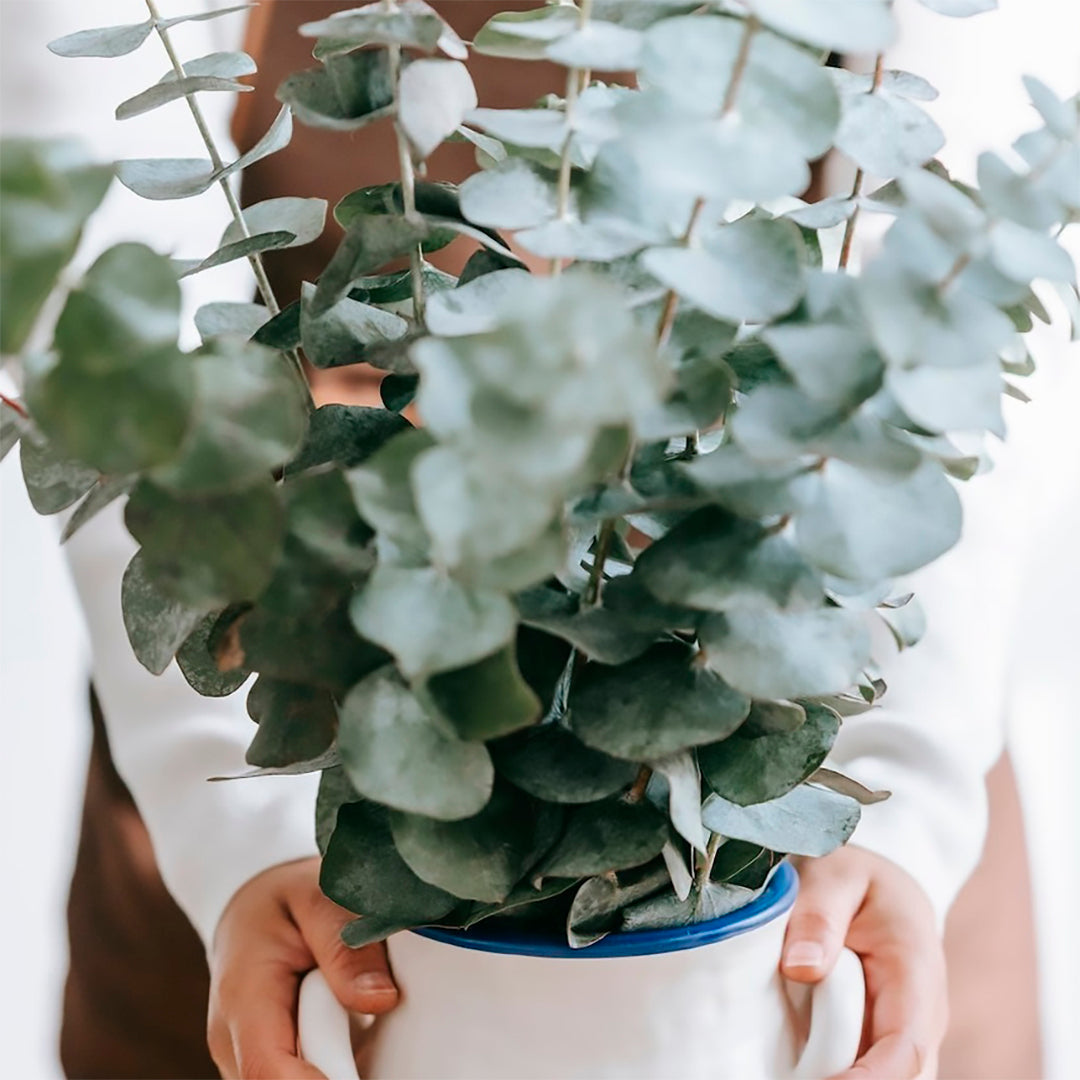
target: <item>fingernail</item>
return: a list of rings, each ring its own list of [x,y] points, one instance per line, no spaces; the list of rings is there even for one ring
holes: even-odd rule
[[[383,972],[365,972],[356,977],[354,985],[358,993],[369,995],[376,995],[396,993],[396,987],[389,975]]]
[[[819,943],[811,941],[796,941],[785,951],[784,962],[785,967],[817,968],[822,966],[825,958],[824,949]]]

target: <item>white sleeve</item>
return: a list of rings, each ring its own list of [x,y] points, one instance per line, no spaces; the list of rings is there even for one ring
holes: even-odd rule
[[[79,532],[66,548],[86,618],[92,649],[92,677],[102,704],[114,759],[147,825],[165,883],[208,945],[227,901],[241,884],[270,865],[315,854],[313,803],[317,777],[273,778],[209,784],[208,777],[241,771],[253,728],[244,711],[244,691],[224,700],[203,699],[190,689],[175,666],[157,679],[135,661],[122,622],[119,591],[123,572],[135,548],[123,525],[119,505],[114,505]],[[18,18],[5,20],[2,47],[3,134],[77,135],[89,144],[99,158],[206,156],[183,102],[121,124],[112,118],[116,105],[158,81],[169,65],[160,44],[151,39],[137,53],[114,60],[57,58],[45,50],[47,41],[84,28],[134,22],[132,0],[21,3]],[[204,257],[215,249],[229,220],[223,197],[216,187],[194,201],[146,203],[116,183],[91,225],[74,266],[84,267],[111,244],[134,239],[181,257]],[[214,300],[250,300],[254,289],[246,265],[236,264],[184,281],[184,347],[197,345],[190,318],[199,305]],[[244,18],[233,14],[221,20],[183,25],[173,31],[184,59],[239,46]],[[230,95],[203,95],[204,109],[223,153],[229,154]],[[171,0],[161,5],[166,16],[227,4],[225,0]]]

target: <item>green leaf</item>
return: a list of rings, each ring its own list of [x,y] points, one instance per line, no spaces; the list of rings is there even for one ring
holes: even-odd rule
[[[347,804],[363,803],[362,798],[350,784],[342,766],[338,765],[324,771],[320,779],[315,811],[316,823],[316,840],[320,854],[325,855],[332,833],[336,827],[340,809]]]
[[[204,609],[190,607],[175,600],[163,592],[148,569],[140,551],[130,562],[123,577],[121,593],[121,604],[126,632],[136,657],[143,666],[154,675],[161,675],[170,664],[177,651],[201,621],[206,613]]]
[[[225,495],[182,498],[146,480],[137,485],[126,507],[125,520],[129,531],[142,546],[147,570],[168,594],[191,606],[206,610],[257,597],[270,580],[281,550],[284,532],[284,514],[279,494],[268,478],[265,484]]]
[[[489,135],[503,142],[526,148],[549,150],[558,154],[567,136],[567,125],[565,115],[557,109],[540,108],[516,109],[476,108],[467,115],[468,122],[482,128]]]
[[[500,592],[463,586],[433,568],[409,569],[381,565],[353,599],[349,612],[359,633],[381,645],[394,655],[400,669],[408,678],[418,678],[465,666],[495,653],[514,639],[517,619],[512,602]]]
[[[865,471],[838,461],[826,462],[812,502],[796,518],[797,545],[815,565],[837,576],[866,581],[906,574],[926,565],[953,546],[961,535],[962,511],[959,497],[939,466],[927,461],[909,476],[899,478]]]
[[[226,672],[220,671],[216,660],[211,650],[215,630],[220,620],[231,613],[213,613],[204,617],[180,647],[176,654],[177,663],[186,680],[196,692],[205,697],[226,697],[239,689],[249,678],[250,672],[242,668]]]
[[[197,388],[191,424],[178,458],[153,472],[154,482],[179,494],[211,494],[244,489],[289,462],[301,445],[307,425],[305,402],[298,382],[282,354],[233,338],[223,338],[202,349],[192,362]]]
[[[438,721],[391,671],[384,669],[373,673],[356,685],[343,702],[340,715],[339,748],[349,778],[359,793],[397,809],[445,820],[457,820],[473,816],[485,806],[491,794],[494,774],[490,756],[482,744],[465,742],[446,732]]]
[[[186,278],[213,268],[269,251],[278,250],[297,246],[295,234],[287,231],[276,231],[251,236],[223,246],[203,260],[178,260],[176,264],[181,278]]]
[[[748,736],[740,730],[727,739],[698,749],[698,759],[703,777],[712,790],[730,802],[743,806],[779,798],[806,780],[821,764],[829,752],[839,730],[839,718],[830,708],[807,702],[805,722],[793,732]]]
[[[945,143],[944,134],[932,118],[917,105],[905,98],[882,88],[873,93],[858,93],[845,95],[841,122],[835,137],[837,147],[850,157],[858,166],[873,176],[892,177],[923,165],[934,157]]]
[[[114,58],[130,54],[138,49],[153,32],[155,24],[152,18],[143,23],[92,29],[77,32],[48,43],[48,50],[58,56],[70,58],[83,57]]]
[[[709,507],[692,514],[640,555],[634,573],[648,590],[666,602],[704,610],[722,610],[739,606],[773,606],[786,610],[804,608],[820,602],[822,591],[818,578],[787,539],[754,522],[742,519],[721,509]]]
[[[469,740],[485,740],[502,736],[532,724],[540,719],[543,711],[540,700],[524,679],[519,669],[514,649],[510,646],[468,666],[431,676],[422,693],[451,725],[460,737]]]
[[[661,889],[668,883],[668,875],[664,866],[651,866],[614,875],[592,877],[582,884],[575,895],[567,917],[567,937],[571,948],[583,948],[598,941],[619,927],[621,910]]]
[[[20,444],[21,470],[31,504],[39,514],[51,515],[70,507],[87,493],[99,479],[98,471],[79,462],[63,457],[54,445],[31,432],[26,432]]]
[[[510,157],[492,168],[472,175],[461,187],[461,208],[466,217],[477,224],[498,228],[519,229],[541,225],[555,218],[559,209],[554,173],[521,157]]]
[[[120,121],[143,115],[178,100],[203,92],[229,92],[240,93],[253,91],[255,87],[238,82],[231,78],[209,75],[189,75],[184,78],[159,83],[122,103],[115,111],[115,118]]]
[[[298,300],[286,306],[279,314],[265,323],[252,337],[253,342],[282,352],[288,352],[300,347],[301,341],[300,325],[301,317],[301,304]]]
[[[633,804],[612,800],[587,804],[571,810],[563,836],[532,874],[535,883],[547,877],[586,877],[639,866],[649,862],[659,854],[669,834],[666,817],[647,802]]]
[[[642,33],[634,29],[600,21],[592,21],[553,42],[545,50],[548,59],[567,67],[610,72],[635,70],[639,65],[644,41]]]
[[[998,0],[918,0],[926,7],[940,14],[957,17],[965,17],[997,9]]]
[[[887,0],[750,0],[748,7],[762,22],[782,34],[831,51],[850,53],[881,53],[895,41],[896,25]]]
[[[750,696],[771,699],[811,697],[840,692],[852,685],[870,658],[870,643],[866,626],[859,615],[840,609],[788,613],[749,609],[737,609],[705,619],[700,628],[700,639],[707,665],[735,688]]]
[[[260,304],[236,302],[217,302],[203,305],[195,314],[195,324],[205,345],[215,338],[225,336],[236,336],[246,340],[251,338],[272,319],[269,310]]]
[[[228,79],[233,79],[256,74],[258,70],[256,63],[249,54],[239,51],[214,52],[204,57],[184,62],[183,67],[186,77],[203,76],[211,76]],[[160,80],[162,84],[176,82],[179,78],[175,70],[169,69]]]
[[[398,122],[410,145],[416,160],[423,161],[450,135],[459,127],[468,112],[477,106],[476,90],[466,65],[456,60],[418,59],[407,65],[401,72],[398,93]]]
[[[666,805],[674,830],[699,852],[705,853],[707,840],[701,819],[701,779],[694,753],[687,751],[682,751],[650,762],[653,771],[647,795],[655,805]]]
[[[317,289],[306,283],[302,286],[302,303],[300,321],[301,337],[305,353],[315,366],[322,369],[359,363],[368,359],[370,346],[405,339],[409,331],[409,323],[400,316],[346,296],[323,314],[315,315]],[[411,364],[405,362],[402,374],[413,374]]]
[[[385,810],[368,802],[350,802],[340,806],[320,870],[320,886],[325,896],[363,918],[346,928],[345,941],[378,940],[392,932],[435,921],[448,913],[458,901],[452,895],[423,882],[410,870],[396,849]]]
[[[418,815],[394,812],[390,816],[390,825],[397,850],[411,870],[423,880],[459,897],[490,903],[500,903],[505,900],[526,870],[534,849],[535,811],[529,800],[511,788],[497,787],[487,805],[477,815],[464,820],[445,822]]]
[[[341,131],[354,131],[391,114],[394,100],[394,87],[387,53],[383,50],[366,50],[324,59],[323,67],[294,73],[282,83],[277,92],[277,99],[290,108],[301,122],[313,127]]]
[[[733,115],[744,131],[757,133],[759,152],[770,145],[795,151],[806,161],[816,159],[830,147],[839,117],[839,100],[827,74],[813,53],[768,32],[758,32],[753,38],[739,84]],[[682,118],[697,116],[714,120],[721,112],[739,60],[745,24],[742,20],[695,15],[664,19],[648,30],[641,72],[644,81],[671,96]]]
[[[0,157],[0,299],[4,313],[0,326],[0,350],[6,355],[15,355],[24,347],[62,271],[76,252],[86,221],[102,201],[112,180],[113,169],[93,163],[88,148],[76,140],[3,139]]]
[[[638,764],[614,758],[586,746],[564,727],[556,723],[548,723],[499,740],[491,748],[497,771],[516,786],[538,799],[559,804],[580,804],[604,799],[629,787],[638,773]]]
[[[156,201],[178,200],[192,197],[206,192],[215,183],[215,170],[212,162],[206,159],[132,159],[116,163],[116,174],[121,183],[131,191],[143,198]]]
[[[306,438],[298,454],[285,468],[286,478],[332,463],[346,469],[353,468],[368,460],[395,436],[411,429],[411,425],[400,417],[378,408],[332,404],[320,407],[310,416]]]
[[[641,257],[644,267],[659,280],[698,307],[717,318],[732,321],[769,321],[789,312],[799,302],[805,287],[804,269],[805,249],[798,228],[791,221],[749,218],[721,227],[707,234],[700,249],[676,248],[652,248]]]
[[[473,47],[476,52],[485,55],[524,60],[538,60],[546,58],[548,44],[576,31],[579,24],[578,13],[564,6],[550,5],[539,9],[503,12],[490,19],[474,36]]]
[[[540,586],[519,595],[517,601],[522,620],[525,624],[557,636],[571,643],[586,657],[607,664],[622,664],[641,656],[655,641],[661,628],[654,619],[635,619],[633,613],[613,611],[604,607],[591,607],[581,611],[577,597]]]
[[[246,761],[251,765],[267,768],[280,768],[316,758],[328,750],[333,742],[337,727],[337,714],[332,697],[327,691],[313,687],[283,682],[260,675],[247,696],[247,713],[260,727],[246,754]]]
[[[161,30],[167,30],[179,25],[192,22],[198,23],[215,20],[224,16],[250,10],[255,4],[242,4],[224,8],[219,8],[209,11],[177,16],[171,18],[158,20],[157,24]]]
[[[795,731],[806,721],[807,713],[805,707],[795,702],[783,700],[776,701],[754,701],[746,721],[741,730],[749,737],[788,734]]]
[[[990,234],[990,257],[995,267],[1008,277],[1026,286],[1035,278],[1059,282],[1070,282],[1075,278],[1076,270],[1069,253],[1052,237],[1009,221],[999,221],[992,226]]]
[[[860,806],[855,800],[833,792],[803,784],[778,799],[743,807],[714,794],[707,799],[703,807],[703,819],[708,828],[727,837],[795,855],[822,856],[842,845],[852,835],[860,817]]]
[[[132,490],[137,478],[132,476],[120,476],[118,477],[101,477],[90,490],[69,518],[61,534],[61,543],[65,543],[80,529],[118,498],[125,496]]]
[[[455,288],[443,291],[432,297],[428,305],[427,317],[429,329],[438,336],[454,337],[487,332],[496,329],[505,316],[506,306],[526,303],[529,294],[531,275],[522,268],[512,267],[494,270]]]
[[[932,368],[892,369],[887,373],[886,387],[908,417],[923,428],[932,432],[947,433],[988,430],[1000,436],[1005,432],[1001,401],[1003,386],[1000,370],[990,365],[976,365],[962,368]]]
[[[624,911],[621,926],[622,931],[675,928],[718,919],[750,903],[758,895],[756,891],[740,886],[708,881],[703,887],[694,889],[686,900],[680,900],[673,894],[664,893],[634,904]]]
[[[311,302],[311,314],[316,318],[326,313],[347,296],[351,287],[364,276],[378,270],[391,260],[416,248],[429,234],[430,228],[425,222],[389,215],[361,216],[350,226],[343,241],[320,278],[316,292]]]
[[[419,49],[426,52],[434,51],[444,33],[445,25],[433,8],[416,0],[404,0],[392,10],[379,3],[371,3],[359,8],[337,12],[327,18],[301,25],[298,33],[307,38],[330,39],[319,43],[324,55],[332,55],[335,50],[349,51],[371,45],[389,46],[394,45]]]
[[[328,207],[326,200],[315,198],[278,198],[264,201],[244,209],[242,215],[249,235],[254,236],[277,232],[288,232],[295,235],[290,247],[304,246],[317,240],[324,232]],[[234,221],[224,232],[221,243],[224,246],[238,242],[245,238],[238,224]]]
[[[656,759],[678,751],[726,737],[748,716],[750,700],[695,660],[692,651],[678,644],[657,645],[644,657],[622,666],[586,665],[572,687],[569,704],[571,728],[585,744],[611,755],[632,760]]]
[[[360,468],[352,469],[348,475],[349,485],[361,514],[378,531],[381,559],[386,562],[395,551],[401,561],[414,566],[418,560],[423,561],[428,545],[428,538],[419,517],[410,481],[413,466],[434,443],[429,433],[418,430],[405,432],[391,439]]]

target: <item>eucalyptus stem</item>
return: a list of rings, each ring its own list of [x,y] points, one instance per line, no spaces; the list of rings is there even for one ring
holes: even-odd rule
[[[220,173],[226,166],[195,94],[186,94],[185,98],[193,119],[207,151],[215,173]],[[261,255],[256,252],[248,256],[247,260],[255,277],[257,289],[264,304],[272,317],[279,315],[282,310],[267,274]],[[160,11],[155,0],[144,0],[147,10],[154,21],[155,31],[165,50],[178,80],[186,77],[185,68],[174,47],[168,30],[162,27]],[[251,234],[229,177],[222,176],[218,181],[237,229],[244,239],[250,239]],[[293,367],[305,394],[309,408],[314,408],[314,401],[300,355],[295,349],[285,353]]]
[[[390,75],[394,89],[395,105],[394,127],[400,178],[404,216],[411,222],[420,221],[416,201],[416,171],[408,141],[399,121],[401,61],[402,55],[401,45],[390,45],[388,49]],[[424,326],[426,315],[426,300],[423,276],[423,252],[422,243],[418,243],[410,252],[409,261],[414,318],[420,327]],[[392,0],[386,0],[387,10],[396,10],[396,3]]]
[[[717,833],[712,833],[708,842],[705,855],[699,865],[695,883],[695,887],[700,892],[710,880],[718,850],[724,841],[725,837]]]
[[[838,269],[845,270],[848,266],[852,250],[857,220],[859,216],[859,207],[857,201],[862,192],[865,177],[864,170],[860,167],[856,172],[850,197],[854,204],[852,211],[845,228],[838,265]],[[876,93],[880,88],[882,82],[884,70],[884,54],[880,53],[876,58],[872,84],[870,94]]]
[[[557,217],[561,222],[569,217],[572,173],[572,149],[574,133],[573,129],[579,97],[587,84],[591,72],[577,68],[570,68],[567,77],[565,108],[564,112],[567,130],[561,149],[557,186]],[[579,29],[584,29],[590,22],[593,0],[581,0],[578,21]],[[562,273],[563,260],[557,257],[551,260],[551,272],[555,277]]]

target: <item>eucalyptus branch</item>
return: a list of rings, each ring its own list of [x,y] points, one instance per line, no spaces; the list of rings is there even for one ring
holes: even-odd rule
[[[394,89],[395,110],[394,125],[404,214],[407,220],[414,222],[419,220],[416,202],[416,171],[408,141],[399,121],[400,95],[400,80],[402,64],[402,51],[400,45],[390,45],[388,49],[390,75]],[[424,325],[426,313],[426,301],[423,277],[423,245],[419,242],[409,255],[409,261],[414,318],[420,327]],[[392,0],[386,0],[387,10],[396,10],[396,3]]]
[[[225,169],[225,164],[196,96],[188,93],[185,99],[216,174]],[[269,279],[261,255],[256,252],[246,257],[256,280],[258,292],[271,316],[277,316],[282,310]],[[176,51],[168,30],[162,26],[162,19],[155,0],[144,0],[146,7],[154,22],[155,30],[167,54],[177,78],[183,80],[186,76],[185,68]],[[251,234],[229,177],[222,177],[218,182],[223,192],[235,225],[244,239],[250,238]],[[310,387],[299,353],[294,349],[286,353],[295,370],[306,396],[309,407],[315,408]]]
[[[863,168],[857,168],[850,197],[854,203],[852,212],[846,224],[839,258],[838,269],[847,269],[852,249],[856,225],[860,210],[857,201],[862,192],[865,176]],[[869,93],[874,94],[879,90],[882,82],[884,70],[884,54],[878,54],[875,64],[872,84]]]

